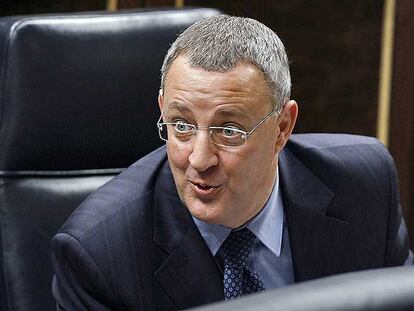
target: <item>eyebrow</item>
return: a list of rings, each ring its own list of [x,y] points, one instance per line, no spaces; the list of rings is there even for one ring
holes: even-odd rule
[[[228,118],[241,118],[245,120],[252,121],[253,121],[252,116],[244,111],[237,108],[227,107],[225,108],[221,108],[215,112],[215,117]],[[185,105],[177,102],[172,102],[166,108],[163,112],[164,115],[167,115],[175,111],[179,112],[183,114],[192,114],[193,111]]]
[[[166,112],[168,113],[169,112],[172,110],[177,110],[178,112],[185,113],[190,113],[191,111],[191,109],[184,105],[176,102],[171,102],[166,109],[164,109],[163,113]]]
[[[221,109],[216,112],[216,115],[219,115],[223,117],[235,117],[240,118],[240,117],[244,119],[251,120],[251,115],[239,109],[235,108],[224,108],[226,109]]]

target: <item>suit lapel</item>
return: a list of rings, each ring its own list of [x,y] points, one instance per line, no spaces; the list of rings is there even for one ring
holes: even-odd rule
[[[166,162],[160,173],[156,182],[156,188],[154,207],[154,242],[164,250],[168,255],[166,259],[155,272],[155,277],[179,309],[183,309],[224,299],[223,293],[222,276],[216,262],[198,231],[189,212],[185,209],[178,196],[169,166]]]
[[[295,277],[295,281],[302,281],[340,272],[341,259],[344,253],[349,224],[329,216],[329,207],[337,205],[334,195],[318,177],[314,174],[286,148],[279,155],[279,165],[283,200],[288,228]]]

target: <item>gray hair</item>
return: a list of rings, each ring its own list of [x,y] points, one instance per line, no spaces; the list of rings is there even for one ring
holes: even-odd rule
[[[198,21],[183,32],[171,46],[164,60],[161,72],[161,90],[164,90],[166,76],[174,60],[180,55],[184,55],[188,58],[191,65],[211,71],[228,71],[234,68],[238,61],[253,64],[263,72],[266,81],[274,100],[273,107],[281,106],[290,99],[291,83],[288,59],[283,43],[273,31],[263,24],[253,19],[223,15],[219,15]]]

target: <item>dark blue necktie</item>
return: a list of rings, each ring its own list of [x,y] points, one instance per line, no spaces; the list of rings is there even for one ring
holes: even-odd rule
[[[226,300],[252,293],[259,292],[264,290],[263,284],[256,272],[252,270],[247,261],[253,245],[255,238],[254,234],[246,228],[237,231],[231,232],[223,244],[222,248],[224,259],[224,295]]]

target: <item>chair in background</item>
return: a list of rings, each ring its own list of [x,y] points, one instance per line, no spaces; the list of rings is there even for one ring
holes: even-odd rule
[[[159,114],[157,104],[159,73],[164,55],[178,33],[200,18],[218,14],[218,10],[208,9],[187,8],[178,10],[173,9],[86,13],[78,14],[9,17],[0,19],[0,279],[0,297],[2,310],[54,310],[55,306],[50,287],[53,271],[50,252],[51,239],[66,219],[87,194],[106,182],[136,160],[161,144],[155,126]]]
[[[292,285],[282,288],[268,291],[261,294],[248,296],[229,303],[221,302],[193,309],[195,311],[228,311],[232,310],[243,311],[259,311],[264,310],[285,311],[397,311],[414,310],[414,266],[404,266],[402,267],[384,268],[365,271],[361,271],[326,277]]]

